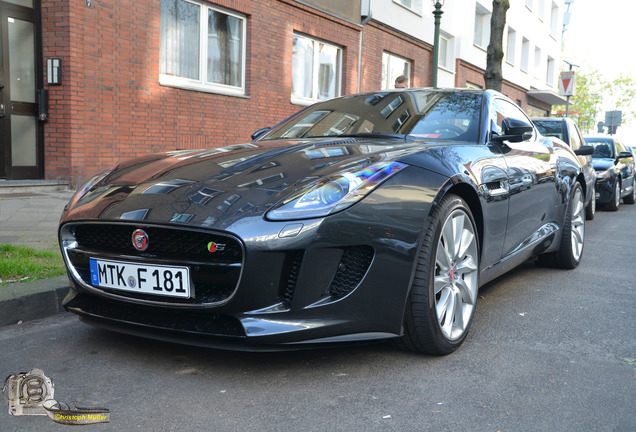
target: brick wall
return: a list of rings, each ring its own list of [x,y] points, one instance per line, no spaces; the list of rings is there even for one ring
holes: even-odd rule
[[[407,59],[411,61],[411,75],[409,79],[409,87],[427,87],[431,85],[432,58],[433,49],[431,45],[413,39],[379,22],[371,21],[363,29],[361,91],[373,91],[381,88],[382,72],[382,53],[386,51]]]
[[[380,90],[382,74],[382,53],[386,51],[411,60],[410,87],[425,87],[431,84],[432,46],[373,20],[362,26],[293,0],[215,0],[211,3],[247,16],[246,65],[246,96],[235,96],[187,90],[159,85],[159,0],[100,0],[87,7],[85,0],[42,0],[43,58],[59,57],[62,61],[62,86],[49,86],[49,119],[44,126],[45,178],[69,180],[74,188],[96,173],[126,159],[146,153],[179,149],[211,148],[249,141],[251,133],[264,126],[271,126],[302,108],[291,103],[292,36],[296,31],[343,47],[342,70],[342,94]],[[483,71],[458,59],[456,70],[456,87],[465,87],[467,82],[483,86]],[[504,93],[526,106],[527,98],[524,89],[504,82]],[[357,77],[360,45],[361,49],[360,84]]]
[[[49,119],[45,126],[45,175],[47,179],[68,179],[75,186],[97,172],[139,154],[183,148],[212,148],[250,140],[250,134],[260,127],[272,125],[303,107],[291,104],[291,72],[292,34],[296,31],[343,46],[342,77],[342,94],[356,93],[360,26],[291,0],[216,0],[215,4],[247,16],[246,96],[240,97],[186,90],[159,85],[159,6],[157,0],[102,0],[93,2],[93,7],[86,7],[84,1],[42,0],[43,42],[43,58],[58,57],[62,59],[63,83],[59,86],[49,86]]]

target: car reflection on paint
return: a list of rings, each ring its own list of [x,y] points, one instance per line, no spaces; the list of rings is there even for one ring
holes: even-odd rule
[[[113,330],[182,343],[233,349],[276,350],[385,339],[414,352],[448,354],[462,345],[473,320],[479,287],[529,259],[554,267],[575,269],[583,256],[586,184],[576,154],[563,143],[544,140],[522,110],[497,91],[409,89],[346,96],[310,106],[273,128],[260,129],[252,142],[221,148],[147,155],[120,164],[94,177],[78,190],[64,211],[59,230],[60,241],[72,288],[63,305],[84,321]]]

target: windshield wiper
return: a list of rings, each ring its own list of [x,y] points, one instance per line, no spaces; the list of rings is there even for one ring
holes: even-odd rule
[[[333,136],[335,138],[385,138],[407,140],[409,135],[390,133],[386,133],[372,132],[370,133],[362,133],[344,134]]]

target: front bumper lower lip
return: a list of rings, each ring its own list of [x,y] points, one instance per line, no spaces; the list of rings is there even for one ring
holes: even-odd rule
[[[117,311],[104,304],[105,300],[71,290],[64,300],[64,309],[79,316],[83,322],[113,331],[153,339],[182,344],[238,351],[283,351],[323,347],[331,345],[366,343],[398,337],[399,335],[383,332],[368,332],[304,339],[304,333],[320,330],[347,324],[342,320],[290,320],[247,317],[237,318],[215,314],[191,316],[182,312],[170,312],[164,323],[158,322],[148,322],[136,312],[136,306],[132,306],[130,310],[122,309],[122,305],[116,305]],[[209,328],[201,328],[209,322],[218,322]]]

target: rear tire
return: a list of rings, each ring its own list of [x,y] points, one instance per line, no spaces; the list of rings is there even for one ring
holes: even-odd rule
[[[635,203],[636,201],[636,176],[632,181],[632,190],[631,194],[623,198],[623,202],[626,204],[630,204],[631,205]]]
[[[572,269],[578,266],[582,257],[584,242],[585,227],[584,206],[584,197],[580,183],[575,183],[564,221],[560,247],[558,251],[541,255],[538,258],[538,264],[545,266],[567,269]]]
[[[479,252],[477,232],[473,216],[466,202],[457,195],[449,195],[442,199],[432,216],[431,221],[424,234],[423,244],[417,259],[415,274],[407,302],[404,318],[404,335],[395,343],[400,347],[414,352],[441,355],[449,354],[458,348],[466,338],[472,321],[477,300],[479,267]]]

